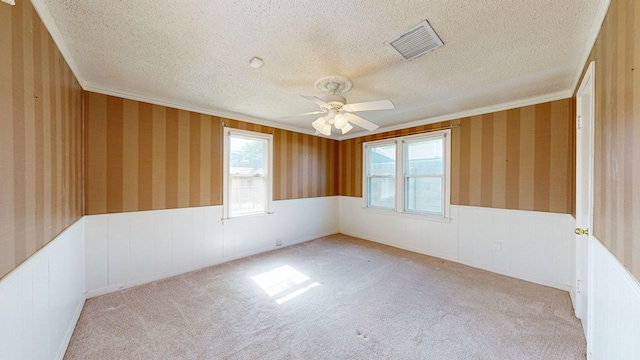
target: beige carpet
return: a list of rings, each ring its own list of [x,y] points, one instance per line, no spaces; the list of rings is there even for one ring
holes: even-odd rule
[[[579,321],[574,317],[568,293],[438,259],[401,250],[342,235],[335,235],[88,300],[71,340],[65,359],[584,359],[586,346]]]

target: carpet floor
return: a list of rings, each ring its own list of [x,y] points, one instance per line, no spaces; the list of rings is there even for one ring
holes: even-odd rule
[[[326,237],[87,300],[64,359],[585,359],[586,345],[580,322],[575,316],[567,292],[519,280],[455,263],[339,234]]]

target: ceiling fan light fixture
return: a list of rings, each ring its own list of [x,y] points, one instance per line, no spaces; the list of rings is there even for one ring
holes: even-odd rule
[[[345,97],[341,95],[350,90],[352,85],[351,81],[343,76],[334,75],[319,79],[316,83],[316,89],[327,94],[321,98],[314,96],[302,95],[300,96],[314,103],[320,107],[320,111],[309,112],[300,115],[308,115],[325,113],[326,115],[317,119],[312,122],[312,127],[316,130],[316,134],[322,134],[326,136],[331,136],[333,127],[341,131],[343,135],[353,129],[352,123],[366,130],[372,131],[378,128],[378,125],[352,113],[354,112],[378,110],[387,110],[395,108],[393,104],[390,100],[383,100],[355,103],[347,105],[347,101]]]
[[[326,136],[330,136],[331,134],[331,125],[327,124],[325,119],[324,117],[320,117],[312,123],[313,128],[322,134]]]
[[[335,116],[334,121],[334,125],[337,129],[341,129],[347,125],[347,121],[345,117],[341,114],[339,114]]]
[[[321,132],[321,128],[322,130],[325,124],[324,119],[325,118],[321,117],[312,122],[312,126],[318,131]]]
[[[347,122],[346,123],[341,129],[342,133],[342,135],[344,135],[352,129],[353,129],[353,126]]]

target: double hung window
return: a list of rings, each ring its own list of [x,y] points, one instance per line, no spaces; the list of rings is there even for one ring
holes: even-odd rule
[[[249,215],[264,214],[268,213],[271,199],[271,177],[272,139],[271,135],[234,129],[225,128],[224,184],[224,204],[225,218],[231,218]]]
[[[445,217],[448,215],[449,201],[448,176],[449,171],[448,146],[449,130],[426,134],[383,140],[364,144],[364,175],[363,194],[365,198],[366,207],[373,208],[391,210],[399,213]]]

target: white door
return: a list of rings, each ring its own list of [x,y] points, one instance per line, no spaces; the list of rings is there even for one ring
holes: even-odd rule
[[[575,239],[576,259],[575,308],[576,316],[581,319],[586,339],[589,344],[589,299],[588,292],[590,284],[589,277],[589,269],[590,253],[589,248],[592,224],[593,194],[593,160],[595,91],[594,82],[594,62],[591,62],[577,92],[576,147],[576,220]]]

